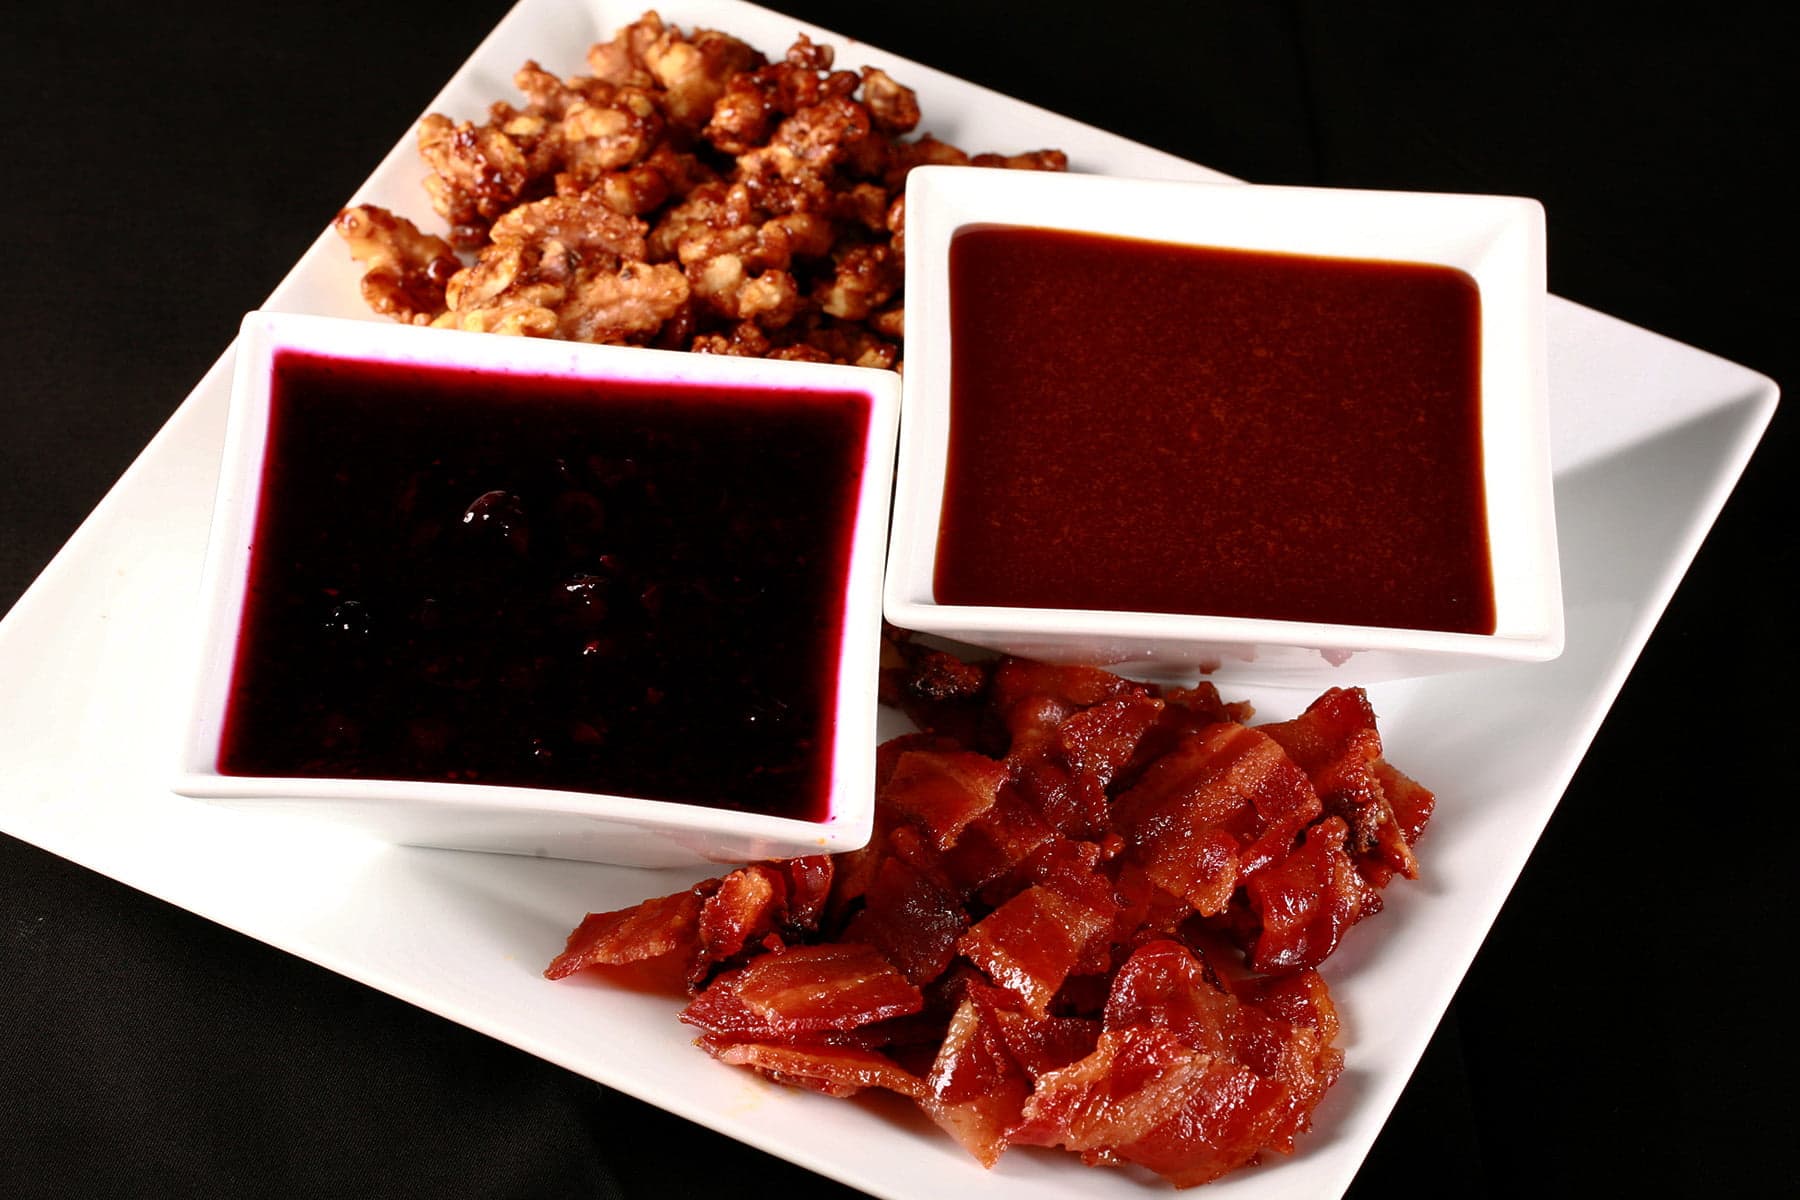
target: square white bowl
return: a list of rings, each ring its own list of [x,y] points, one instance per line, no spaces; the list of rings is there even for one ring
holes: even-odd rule
[[[193,703],[182,746],[176,792],[221,803],[328,816],[395,842],[656,867],[846,851],[865,844],[872,822],[882,572],[899,401],[899,380],[893,372],[817,364],[734,358],[417,328],[373,321],[259,312],[246,316],[239,339],[221,474],[199,600],[200,630]],[[448,368],[507,380],[508,386],[529,392],[533,377],[722,390],[736,404],[745,392],[799,397],[826,392],[867,397],[866,434],[849,459],[861,469],[849,531],[848,569],[842,580],[843,617],[838,645],[824,649],[825,662],[836,657],[835,708],[827,713],[829,778],[825,816],[811,820],[639,797],[537,787],[403,779],[281,777],[222,773],[221,746],[245,608],[268,441],[275,362],[287,351],[349,363]]]
[[[1245,682],[1311,687],[1371,682],[1495,663],[1549,661],[1563,649],[1563,620],[1550,463],[1545,355],[1545,239],[1542,207],[1523,198],[1155,181],[960,167],[925,167],[909,174],[906,203],[906,368],[893,526],[884,599],[886,618],[896,626],[1046,661],[1105,665],[1137,677],[1179,680],[1213,670]],[[1160,243],[1314,257],[1447,266],[1468,274],[1478,288],[1481,468],[1494,596],[1495,632],[1484,634],[1206,615],[942,604],[935,598],[934,581],[953,405],[950,246],[958,231],[977,224],[1068,231]]]

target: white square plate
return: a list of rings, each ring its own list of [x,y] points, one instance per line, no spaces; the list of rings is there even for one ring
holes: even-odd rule
[[[889,1200],[975,1195],[1011,1200],[1168,1194],[1125,1174],[1084,1169],[1059,1154],[1013,1152],[987,1174],[945,1135],[879,1106],[836,1101],[767,1084],[693,1049],[678,1001],[581,980],[547,984],[539,973],[583,912],[624,906],[692,878],[570,862],[393,847],[333,826],[221,810],[173,795],[165,781],[189,647],[162,631],[182,627],[197,590],[223,432],[232,355],[227,351],[0,627],[0,677],[34,684],[0,691],[0,829],[106,875],[792,1161]],[[1357,930],[1325,969],[1344,1020],[1348,1068],[1296,1155],[1212,1184],[1209,1197],[1322,1197],[1342,1192],[1369,1148],[1625,677],[1773,413],[1776,388],[1758,373],[1557,299],[1548,311],[1552,433],[1568,646],[1557,661],[1371,688],[1393,761],[1439,791],[1439,810],[1421,848],[1423,879],[1388,889],[1386,910]],[[724,28],[778,54],[800,28],[916,88],[939,136],[978,149],[1065,148],[1077,170],[1148,177],[1220,180],[1220,175],[742,3],[661,3],[665,20]],[[524,0],[430,106],[457,115],[480,115],[527,57],[571,73],[592,39],[639,14],[642,3]],[[360,317],[356,270],[332,234],[324,233],[269,300],[269,308]],[[427,212],[409,129],[358,195],[416,215]],[[1265,719],[1291,717],[1305,703],[1301,693],[1234,688],[1227,693],[1255,701]]]

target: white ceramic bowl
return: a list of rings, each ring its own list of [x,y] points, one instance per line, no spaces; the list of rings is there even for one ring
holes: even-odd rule
[[[1014,654],[1053,661],[1102,664],[1140,677],[1178,679],[1215,670],[1243,681],[1304,686],[1370,682],[1505,661],[1544,661],[1561,653],[1563,626],[1549,453],[1544,334],[1545,260],[1542,206],[1519,198],[1162,182],[1016,171],[927,167],[910,174],[906,202],[907,318],[903,414],[884,613],[894,625]],[[953,344],[949,260],[952,238],[974,224],[1025,227],[1233,250],[1445,266],[1467,273],[1478,289],[1480,484],[1485,500],[1495,619],[1491,634],[1189,614],[938,603],[934,585],[951,425]],[[1169,555],[1196,553],[1175,537]]]
[[[245,319],[239,341],[222,470],[200,600],[201,633],[196,686],[175,790],[188,795],[261,809],[312,812],[356,824],[386,839],[406,843],[653,866],[843,851],[865,844],[872,820],[881,583],[900,385],[893,372],[566,343],[297,315],[254,312]],[[756,398],[774,394],[802,404],[824,392],[867,399],[866,435],[844,455],[855,512],[848,519],[848,568],[840,578],[844,619],[836,642],[816,648],[826,670],[835,662],[835,707],[823,712],[828,801],[822,820],[777,816],[662,800],[542,787],[384,778],[330,778],[222,773],[220,765],[224,721],[231,701],[270,429],[273,364],[286,351],[356,364],[451,368],[498,379],[508,388],[529,395],[534,377],[698,387],[765,420]],[[289,423],[305,419],[295,404]]]

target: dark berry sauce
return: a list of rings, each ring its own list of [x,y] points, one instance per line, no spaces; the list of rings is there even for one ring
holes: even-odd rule
[[[356,362],[285,351],[277,357],[255,540],[219,765],[223,774],[477,782],[629,795],[817,820],[825,815],[845,584],[870,400],[857,392],[789,392],[710,385],[579,380]]]

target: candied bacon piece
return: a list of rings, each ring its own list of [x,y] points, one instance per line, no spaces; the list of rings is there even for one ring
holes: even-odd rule
[[[1313,1029],[1327,1045],[1334,1040],[1339,1029],[1337,1013],[1324,980],[1315,970],[1300,970],[1288,975],[1251,977],[1234,986],[1234,991],[1246,1002],[1263,1008],[1293,1025]]]
[[[1106,1029],[1149,1027],[1168,1029],[1183,1045],[1215,1056],[1229,1053],[1227,1027],[1237,999],[1208,976],[1206,965],[1185,946],[1171,940],[1154,941],[1135,950],[1115,974],[1102,1021]]]
[[[1359,869],[1379,887],[1397,873],[1413,879],[1417,874],[1417,864],[1407,836],[1395,814],[1381,778],[1382,748],[1374,712],[1361,688],[1333,688],[1319,697],[1296,719],[1259,727],[1282,746],[1312,781],[1327,811],[1343,818],[1349,830],[1349,850]]]
[[[745,969],[738,967],[719,974],[705,988],[692,998],[679,1016],[680,1020],[702,1030],[702,1044],[769,1041],[784,1039],[789,1041],[814,1040],[811,1035],[787,1035],[777,1029],[765,1015],[749,1008],[737,995]]]
[[[1143,694],[1129,694],[1099,702],[1069,717],[1056,731],[1056,742],[1064,759],[1074,771],[1092,775],[1102,787],[1109,785],[1122,767],[1131,760],[1140,741],[1156,722],[1164,707],[1163,700]]]
[[[701,1032],[700,1043],[715,1048],[734,1043],[853,1046],[867,1049],[908,1045],[941,1039],[944,1016],[923,1011],[875,1021],[848,1029],[796,1030],[775,1024],[766,1013],[751,1008],[739,996],[746,968],[735,967],[718,974],[701,992],[693,996],[678,1018]]]
[[[1167,705],[1186,712],[1197,725],[1227,722],[1246,724],[1254,714],[1254,707],[1247,702],[1225,702],[1216,685],[1209,681],[1203,680],[1188,688],[1169,688],[1164,691],[1163,698]]]
[[[828,903],[834,879],[834,858],[830,855],[809,855],[786,860],[778,865],[784,872],[787,886],[786,909],[781,919],[784,926],[793,933],[806,934],[815,932]]]
[[[753,865],[671,897],[584,921],[553,969],[681,951],[696,965],[694,979],[723,968],[681,1013],[709,1053],[777,1081],[843,1097],[874,1086],[908,1096],[985,1166],[1013,1143],[1064,1147],[1092,1165],[1138,1165],[1182,1187],[1207,1182],[1268,1152],[1289,1153],[1343,1067],[1336,1010],[1315,967],[1356,921],[1380,908],[1379,886],[1397,872],[1373,841],[1366,856],[1345,813],[1377,813],[1407,847],[1430,816],[1433,795],[1386,763],[1360,691],[1329,692],[1294,721],[1251,730],[1248,706],[1224,704],[1210,684],[1163,692],[1097,671],[1008,661],[950,681],[937,708],[966,729],[1006,729],[1013,744],[998,760],[947,733],[915,734],[884,744],[877,758],[878,811],[870,845],[850,854]]]
[[[903,631],[886,627],[884,645],[899,658],[901,666],[889,668],[886,674],[895,681],[902,693],[933,702],[974,699],[987,687],[991,664],[968,661],[917,642]]]
[[[1230,1010],[1229,1034],[1232,1057],[1258,1075],[1281,1084],[1285,1090],[1277,1115],[1266,1136],[1268,1147],[1284,1153],[1291,1152],[1297,1137],[1310,1127],[1313,1110],[1342,1072],[1343,1054],[1314,1028],[1284,1020],[1269,1010],[1251,1003],[1236,1003]]]
[[[1397,823],[1409,847],[1418,841],[1435,808],[1435,794],[1382,759],[1375,764],[1373,770],[1392,809]]]
[[[1301,845],[1283,859],[1250,878],[1245,885],[1249,906],[1260,922],[1260,930],[1249,950],[1249,962],[1256,971],[1272,973],[1315,967],[1335,949],[1346,930],[1365,914],[1365,888],[1344,848],[1348,830],[1341,818],[1332,816],[1307,829]]]
[[[1244,1066],[1198,1055],[1178,1076],[1178,1094],[1172,1112],[1134,1139],[1108,1147],[1117,1158],[1144,1166],[1180,1188],[1198,1186],[1258,1160],[1263,1149],[1281,1149],[1282,1123],[1288,1107],[1287,1090],[1281,1083],[1263,1078]]]
[[[1068,1066],[1094,1052],[1102,1024],[1096,1019],[1084,1017],[1057,1017],[1036,1018],[1010,1009],[995,1009],[994,1016],[1009,1054],[1034,1078]]]
[[[780,953],[765,954],[753,959],[737,982],[737,997],[753,1012],[769,1021],[778,1031],[800,1033],[824,1030],[844,1030],[919,1011],[923,1003],[921,991],[874,948],[864,943],[825,943],[790,948]]]
[[[591,965],[621,965],[678,953],[691,956],[699,947],[698,923],[704,896],[703,888],[718,881],[711,880],[688,890],[644,901],[627,909],[588,914],[567,939],[566,949],[549,964],[544,974],[550,979],[559,979]]]
[[[990,809],[1007,777],[1006,765],[970,751],[912,751],[901,755],[879,799],[897,815],[922,827],[939,849],[949,849],[968,825]]]
[[[1275,993],[1272,988],[1248,986],[1240,993],[1221,987],[1204,963],[1181,945],[1166,941],[1140,947],[1117,972],[1105,1012],[1105,1028],[1153,1027],[1167,1029],[1183,1044],[1216,1058],[1232,1060],[1266,1079],[1283,1085],[1281,1093],[1263,1092],[1272,1110],[1264,1137],[1269,1149],[1290,1150],[1294,1136],[1308,1127],[1313,1109],[1342,1069],[1342,1053],[1329,1046],[1335,1023],[1326,1031],[1324,1011],[1310,1007],[1313,984],[1322,992],[1323,984],[1313,972],[1280,991],[1282,1012],[1262,999]]]
[[[1116,1144],[1139,1139],[1176,1110],[1180,1102],[1182,1073],[1200,1056],[1165,1030],[1146,1027],[1102,1031],[1092,1052],[1067,1067],[1040,1075],[1018,1123],[1007,1135],[1015,1144],[1061,1146],[1076,1152],[1101,1152],[1094,1161]]]
[[[989,811],[965,827],[954,845],[943,856],[943,870],[968,893],[974,893],[1007,876],[1041,846],[1057,834],[1018,793],[1017,789],[1002,787]]]
[[[1017,894],[974,925],[958,944],[962,954],[982,969],[993,983],[1014,995],[1033,1016],[1045,1016],[1052,998],[1079,961],[1090,936],[1110,931],[1112,913],[1095,911],[1067,898],[1048,886],[1034,885]]]
[[[1031,753],[1020,758],[1008,757],[1016,772],[1015,788],[1057,833],[1074,838],[1095,837],[1108,825],[1109,804],[1104,785],[1096,775],[1068,768]]]
[[[884,634],[884,664],[880,678],[881,701],[900,709],[924,732],[953,736],[965,749],[981,747],[981,726],[988,716],[979,703],[986,691],[990,664],[968,662],[913,641],[902,632],[888,628]]]
[[[1121,901],[1113,882],[1100,868],[1104,852],[1100,844],[1057,836],[1036,847],[1012,875],[1012,886],[1021,887],[1034,883],[1043,885],[1082,912],[1095,915],[1085,923],[1086,940],[1069,972],[1076,975],[1107,973],[1112,968],[1111,941]]]
[[[1299,830],[1320,813],[1320,803],[1308,780],[1273,740],[1256,730],[1226,722],[1186,736],[1114,804],[1118,829],[1134,842],[1134,852],[1155,884],[1184,899],[1199,913],[1208,916],[1221,912],[1241,880],[1285,854]]]
[[[976,987],[969,990],[953,1015],[927,1080],[928,1090],[921,1103],[926,1113],[986,1167],[995,1165],[1007,1144],[1007,1130],[1018,1122],[1024,1104],[1032,1089],[1032,1077],[1011,1057],[992,1002]]]
[[[777,1044],[745,1042],[717,1044],[702,1040],[701,1045],[724,1063],[750,1068],[775,1081],[841,1098],[851,1096],[868,1087],[880,1087],[922,1102],[928,1096],[925,1084],[886,1055],[874,1050],[849,1046]]]
[[[1185,1187],[1205,1182],[1270,1150],[1286,1152],[1341,1067],[1341,1057],[1315,1027],[1293,1023],[1244,1001],[1218,984],[1186,947],[1164,940],[1141,947],[1117,972],[1096,1051],[1067,1069],[1042,1077],[1014,1137],[1037,1144],[1060,1144],[1095,1162],[1136,1162]]]
[[[1056,665],[1015,658],[1004,659],[994,670],[990,685],[991,703],[995,710],[1003,714],[1017,703],[1031,697],[1049,697],[1077,708],[1085,708],[1125,693],[1147,694],[1148,688],[1101,669],[1092,667]]]
[[[957,899],[916,868],[896,856],[885,859],[865,895],[865,906],[852,920],[842,936],[847,940],[867,942],[875,947],[913,983],[921,986],[943,975],[956,956],[958,941],[968,926],[968,918]]]
[[[1122,946],[1143,940],[1156,940],[1156,936],[1173,934],[1194,911],[1185,900],[1166,891],[1155,883],[1140,863],[1128,859],[1120,864],[1115,885],[1121,908],[1115,921],[1114,940]]]
[[[720,880],[717,888],[702,904],[698,921],[699,949],[692,967],[692,978],[696,982],[704,978],[712,966],[737,956],[749,947],[775,935],[777,921],[785,906],[787,887],[785,874],[776,867],[754,864],[729,873]]]

